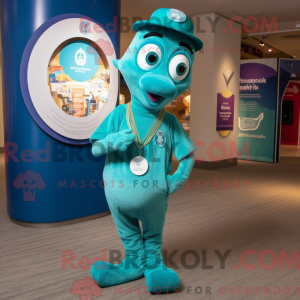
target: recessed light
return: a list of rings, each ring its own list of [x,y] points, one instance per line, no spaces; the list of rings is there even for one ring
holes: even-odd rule
[[[271,50],[273,49],[268,49],[269,52],[273,51]]]
[[[260,46],[264,46],[265,44],[262,42],[260,42]]]

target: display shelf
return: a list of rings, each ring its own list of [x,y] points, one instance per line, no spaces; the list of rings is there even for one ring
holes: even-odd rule
[[[85,115],[84,97],[85,89],[83,88],[74,88],[70,91],[72,91],[72,100],[74,104],[73,107],[75,114],[72,115],[75,117],[83,117],[84,113]]]

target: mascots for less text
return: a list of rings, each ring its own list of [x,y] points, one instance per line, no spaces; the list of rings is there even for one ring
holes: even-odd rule
[[[122,189],[118,184],[105,186],[107,201],[125,249],[125,258],[119,266],[101,261],[94,263],[91,269],[92,278],[102,287],[120,284],[145,276],[149,292],[156,293],[170,292],[178,290],[180,281],[177,273],[166,266],[161,255],[162,236],[169,195],[175,192],[188,178],[194,164],[193,153],[196,148],[175,116],[165,111],[164,107],[188,88],[191,84],[192,66],[196,52],[202,48],[202,41],[193,35],[193,23],[183,12],[174,9],[164,8],[155,11],[148,21],[138,21],[132,27],[137,32],[128,50],[120,60],[113,61],[115,67],[120,70],[131,92],[131,102],[125,105],[120,105],[112,111],[90,138],[93,155],[98,156],[107,154],[103,177],[106,182],[122,182]],[[180,163],[176,172],[170,176],[172,151]]]

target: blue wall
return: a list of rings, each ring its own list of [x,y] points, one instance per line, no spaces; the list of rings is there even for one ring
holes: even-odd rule
[[[20,87],[20,65],[24,49],[31,36],[38,27],[48,20],[58,15],[72,13],[84,15],[102,24],[112,23],[114,16],[120,17],[120,1],[80,0],[1,0],[1,24],[4,120],[6,154],[9,150],[12,155],[6,156],[6,177],[8,214],[15,219],[28,222],[54,222],[68,220],[100,213],[108,210],[103,187],[102,174],[105,158],[96,158],[91,155],[91,145],[77,146],[60,142],[45,133],[33,120],[24,103]],[[118,56],[119,50],[119,30],[115,33],[108,33]],[[28,157],[20,154],[27,149]],[[46,186],[37,184],[40,180],[44,181]],[[23,177],[27,180],[20,182],[17,178]],[[35,157],[30,157],[33,151]],[[41,152],[43,148],[47,154]],[[63,183],[59,188],[59,182]],[[36,184],[36,188],[31,187]]]

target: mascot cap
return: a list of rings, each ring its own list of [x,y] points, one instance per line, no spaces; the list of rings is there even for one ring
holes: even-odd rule
[[[182,12],[178,10],[174,9],[166,8],[160,8],[153,12],[149,20],[145,20],[139,21],[133,24],[133,29],[137,32],[142,28],[149,25],[163,27],[175,30],[185,35],[190,39],[191,39],[195,46],[196,51],[200,50],[203,46],[203,42],[197,37],[193,35],[194,28],[193,24],[189,18]]]

